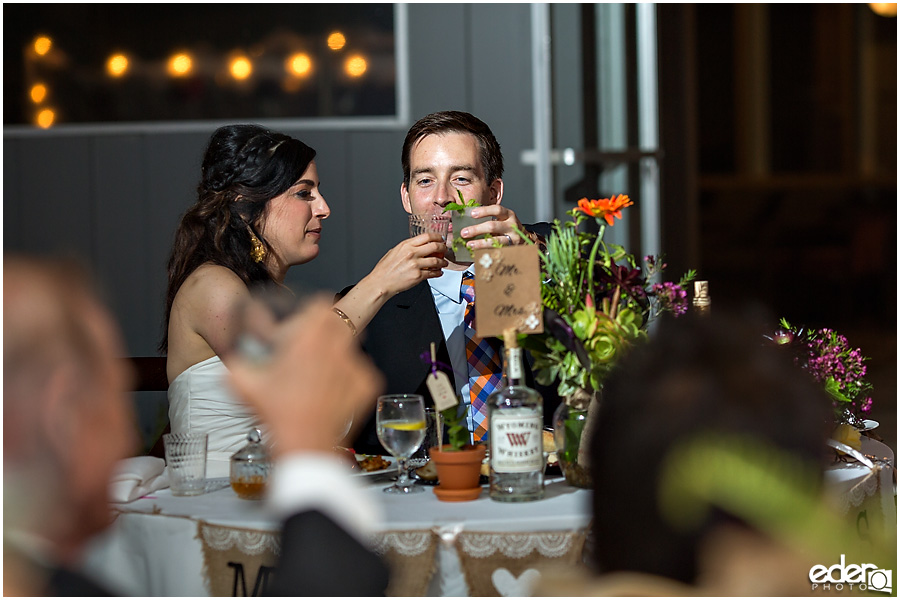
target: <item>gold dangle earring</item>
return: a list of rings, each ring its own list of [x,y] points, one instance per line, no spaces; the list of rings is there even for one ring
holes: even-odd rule
[[[265,247],[263,244],[248,225],[248,230],[250,234],[252,249],[251,247],[250,256],[254,262],[259,263],[265,259],[267,252]]]

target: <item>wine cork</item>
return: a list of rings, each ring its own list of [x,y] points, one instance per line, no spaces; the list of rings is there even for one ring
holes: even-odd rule
[[[503,332],[504,345],[508,348],[513,348],[517,347],[517,330],[514,328],[506,328]]]

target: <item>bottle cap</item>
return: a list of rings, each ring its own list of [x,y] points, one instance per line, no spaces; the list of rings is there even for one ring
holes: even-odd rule
[[[514,328],[508,328],[503,331],[504,346],[508,348],[514,348],[518,347],[517,338],[517,330]]]
[[[708,306],[711,302],[708,291],[708,281],[694,281],[694,291],[693,306]]]

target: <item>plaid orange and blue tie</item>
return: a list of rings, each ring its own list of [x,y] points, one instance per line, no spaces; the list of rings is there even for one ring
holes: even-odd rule
[[[488,435],[488,415],[487,398],[501,384],[502,374],[502,362],[499,350],[499,342],[493,338],[481,339],[476,334],[474,324],[475,315],[474,298],[474,276],[467,271],[463,277],[461,287],[461,297],[467,301],[464,317],[464,329],[468,367],[470,400],[475,427],[474,441],[486,440]]]

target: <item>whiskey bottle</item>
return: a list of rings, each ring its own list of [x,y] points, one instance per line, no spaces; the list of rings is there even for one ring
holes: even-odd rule
[[[542,433],[543,425],[543,399],[537,391],[524,385],[522,365],[522,349],[518,347],[515,330],[506,330],[504,336],[505,382],[488,399],[490,462],[490,496],[493,501],[516,502],[539,500],[543,497],[543,478],[545,462],[543,455]]]
[[[692,301],[693,309],[698,315],[708,315],[710,312],[711,301],[708,288],[708,281],[694,281],[694,297]]]

